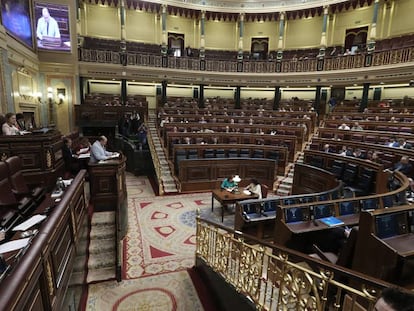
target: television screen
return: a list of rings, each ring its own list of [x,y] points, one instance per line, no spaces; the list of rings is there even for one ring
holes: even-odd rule
[[[319,201],[326,201],[330,200],[329,194],[327,193],[319,195],[318,200]]]
[[[269,200],[264,202],[263,203],[263,211],[276,211],[276,208],[279,202],[274,200]]]
[[[339,205],[339,212],[340,216],[344,215],[348,215],[358,213],[359,211],[358,205],[358,201],[349,201],[347,202],[340,202]]]
[[[376,224],[376,234],[380,239],[391,237],[399,234],[399,228],[397,218],[397,214],[387,214],[385,215],[381,215],[377,216],[375,220]]]
[[[329,204],[325,205],[317,205],[313,207],[314,213],[314,218],[317,219],[333,216],[333,206]]]
[[[283,205],[292,205],[297,204],[297,201],[294,199],[283,199]]]
[[[370,199],[361,200],[362,208],[364,210],[377,209],[378,207],[378,199],[374,198]]]
[[[303,221],[303,210],[300,208],[296,208],[292,207],[294,208],[288,208],[284,210],[285,214],[285,222],[287,223],[298,222]]]
[[[69,14],[68,5],[40,2],[35,2],[34,9],[34,13],[36,30],[37,46],[39,49],[56,51],[71,51],[70,33],[69,26]]]
[[[306,196],[308,197],[303,197],[299,199],[299,202],[302,203],[310,203],[315,201],[315,197],[313,196]]]
[[[386,208],[393,207],[394,203],[393,196],[386,196],[382,197],[382,199],[383,207]]]
[[[1,9],[2,23],[8,33],[18,40],[26,45],[31,48],[33,48],[33,38],[31,26],[30,7],[30,2],[26,0],[6,0],[1,2]]]

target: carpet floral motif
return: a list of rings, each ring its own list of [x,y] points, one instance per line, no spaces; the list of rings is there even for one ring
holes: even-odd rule
[[[195,235],[195,226],[196,210],[199,209],[204,212],[209,210],[210,194],[205,193],[194,195],[184,195],[160,197],[155,200],[148,198],[148,200],[139,198],[129,198],[129,229],[125,243],[124,261],[126,274],[124,278],[132,278],[189,268],[194,265],[195,247],[196,240]]]
[[[154,311],[185,311],[187,310],[202,311],[203,309],[191,280],[186,270],[131,280],[125,280],[120,283],[113,281],[89,285],[89,294],[86,309],[88,311]],[[182,300],[180,297],[186,297]]]

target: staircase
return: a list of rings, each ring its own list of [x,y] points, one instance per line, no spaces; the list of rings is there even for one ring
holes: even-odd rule
[[[177,185],[173,175],[167,159],[158,133],[156,121],[156,116],[154,111],[150,111],[148,118],[148,124],[150,136],[148,142],[150,147],[151,155],[154,165],[156,173],[159,186],[159,194],[161,195],[165,193],[178,193]]]
[[[115,226],[115,216],[114,212],[95,212],[92,217],[91,226],[89,250],[88,270],[87,283],[111,279],[115,279],[116,275],[115,273],[116,269],[116,259]]]

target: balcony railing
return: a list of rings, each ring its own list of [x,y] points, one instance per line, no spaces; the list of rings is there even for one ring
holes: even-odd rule
[[[208,60],[202,61],[196,58],[167,56],[166,68],[184,70],[226,72],[270,73],[275,72],[289,73],[296,72],[310,72],[321,71],[344,70],[372,66],[381,66],[393,64],[405,63],[414,61],[414,46],[404,48],[386,51],[376,52],[370,55],[361,54],[344,56],[328,57],[321,62],[314,58],[307,58],[295,60],[283,60],[279,62],[275,61],[244,60],[241,63],[236,60]],[[122,64],[121,52],[98,50],[94,50],[81,48],[79,51],[79,61],[88,62],[112,64]],[[160,55],[140,53],[133,53],[127,52],[125,65],[132,66],[163,67],[163,57]]]
[[[249,236],[249,243],[246,243],[241,233],[197,217],[197,237],[196,256],[211,268],[240,293],[248,297],[256,306],[256,310],[372,310],[377,296],[380,290],[388,285],[352,271],[321,262],[305,255],[281,248],[271,244],[263,244],[259,241]]]

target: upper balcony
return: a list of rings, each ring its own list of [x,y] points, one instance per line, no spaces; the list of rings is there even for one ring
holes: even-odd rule
[[[131,51],[123,53],[118,51],[83,48],[79,48],[80,74],[84,76],[106,78],[139,79],[145,81],[155,81],[166,80],[183,83],[226,85],[267,86],[276,85],[285,86],[346,85],[353,84],[391,82],[399,83],[408,81],[414,77],[414,46],[398,47],[394,49],[377,51],[371,54],[361,53],[354,55],[329,56],[322,59],[306,57],[283,59],[279,61],[273,59],[263,60],[209,59],[201,60],[195,57],[179,57],[169,56],[163,57],[159,52]]]

